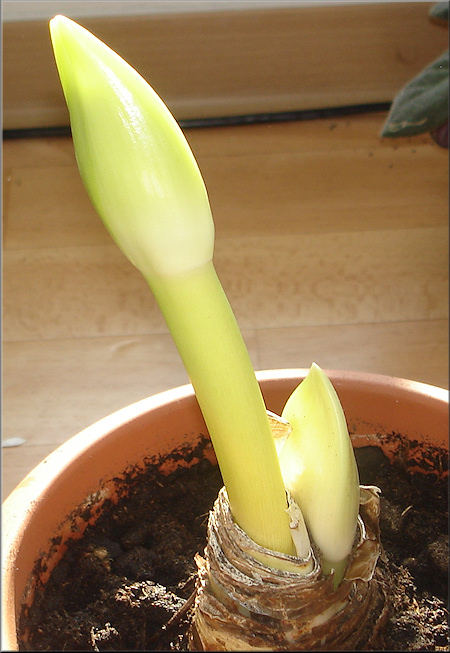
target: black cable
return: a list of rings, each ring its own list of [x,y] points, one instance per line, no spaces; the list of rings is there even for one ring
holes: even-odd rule
[[[303,121],[327,118],[337,118],[345,116],[364,114],[378,112],[387,112],[390,108],[390,102],[368,104],[316,109],[242,115],[204,118],[184,119],[177,121],[182,129],[197,128],[220,127],[294,121]],[[70,136],[71,131],[69,126],[61,126],[57,127],[49,127],[9,129],[3,130],[3,140],[26,138],[40,138],[62,136]]]

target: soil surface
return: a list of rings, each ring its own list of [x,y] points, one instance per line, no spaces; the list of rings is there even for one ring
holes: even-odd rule
[[[33,607],[21,617],[21,633],[28,627],[31,637],[19,650],[87,650],[92,651],[115,650],[186,650],[196,572],[194,553],[203,553],[208,513],[222,484],[218,468],[205,459],[189,469],[179,469],[168,477],[161,475],[156,465],[151,465],[136,477],[122,482],[130,483],[129,494],[116,505],[107,505],[95,525],[89,526],[82,540],[73,541],[45,587],[38,589]],[[381,451],[373,446],[356,450],[361,484],[376,485],[381,488],[381,529],[384,552],[379,566],[391,604],[390,616],[385,630],[383,650],[448,650],[448,489],[447,480],[437,480],[435,475],[408,474],[405,469],[391,466]]]

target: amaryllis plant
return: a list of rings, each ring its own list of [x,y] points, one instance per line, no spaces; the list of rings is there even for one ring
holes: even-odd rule
[[[240,330],[214,267],[214,226],[207,194],[199,168],[183,134],[167,107],[143,78],[117,54],[83,27],[63,16],[56,16],[49,25],[58,70],[69,111],[76,157],[81,176],[93,204],[115,242],[146,279],[165,318],[193,386],[211,438],[223,478],[225,499],[233,523],[252,543],[251,558],[274,573],[308,579],[313,573],[326,580],[327,594],[335,592],[344,581],[362,533],[359,523],[360,491],[357,468],[344,414],[335,390],[321,369],[314,363],[307,377],[288,399],[281,418],[268,415]],[[285,426],[283,437],[275,439],[271,425],[274,419]],[[219,601],[223,594],[209,577],[209,588]],[[196,641],[205,646],[199,625]],[[339,611],[336,605],[327,611],[336,615]]]

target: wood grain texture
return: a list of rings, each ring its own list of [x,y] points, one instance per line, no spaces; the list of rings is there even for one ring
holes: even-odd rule
[[[249,10],[173,15],[129,16],[77,19],[128,61],[151,83],[178,119],[230,116],[382,102],[389,102],[406,82],[446,49],[448,42],[447,30],[430,22],[428,12],[433,2],[376,2],[372,4],[324,5],[290,8],[252,10],[250,1]],[[51,50],[47,23],[43,21],[7,22],[3,26],[3,124],[5,129],[58,126],[68,124],[68,116]]]
[[[393,375],[448,387],[448,156],[428,136],[384,142],[378,137],[385,114],[306,122],[189,130],[185,131],[206,179],[217,227],[216,266],[244,334],[255,369],[307,367],[314,361],[325,368],[348,369]],[[68,137],[4,141],[3,382],[3,439],[22,437],[26,444],[3,450],[3,491],[6,495],[40,460],[62,442],[96,420],[145,396],[185,383],[188,379],[154,300],[143,279],[112,242],[87,199],[78,175],[72,145]]]

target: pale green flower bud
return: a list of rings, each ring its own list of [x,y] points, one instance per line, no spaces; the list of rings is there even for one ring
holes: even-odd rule
[[[150,280],[155,276],[181,274],[201,266],[213,258],[214,228],[205,185],[192,152],[173,116],[155,92],[137,72],[111,49],[85,29],[67,17],[57,16],[50,21],[51,36],[58,70],[69,111],[76,156],[81,176],[93,204],[114,239],[131,262]]]

